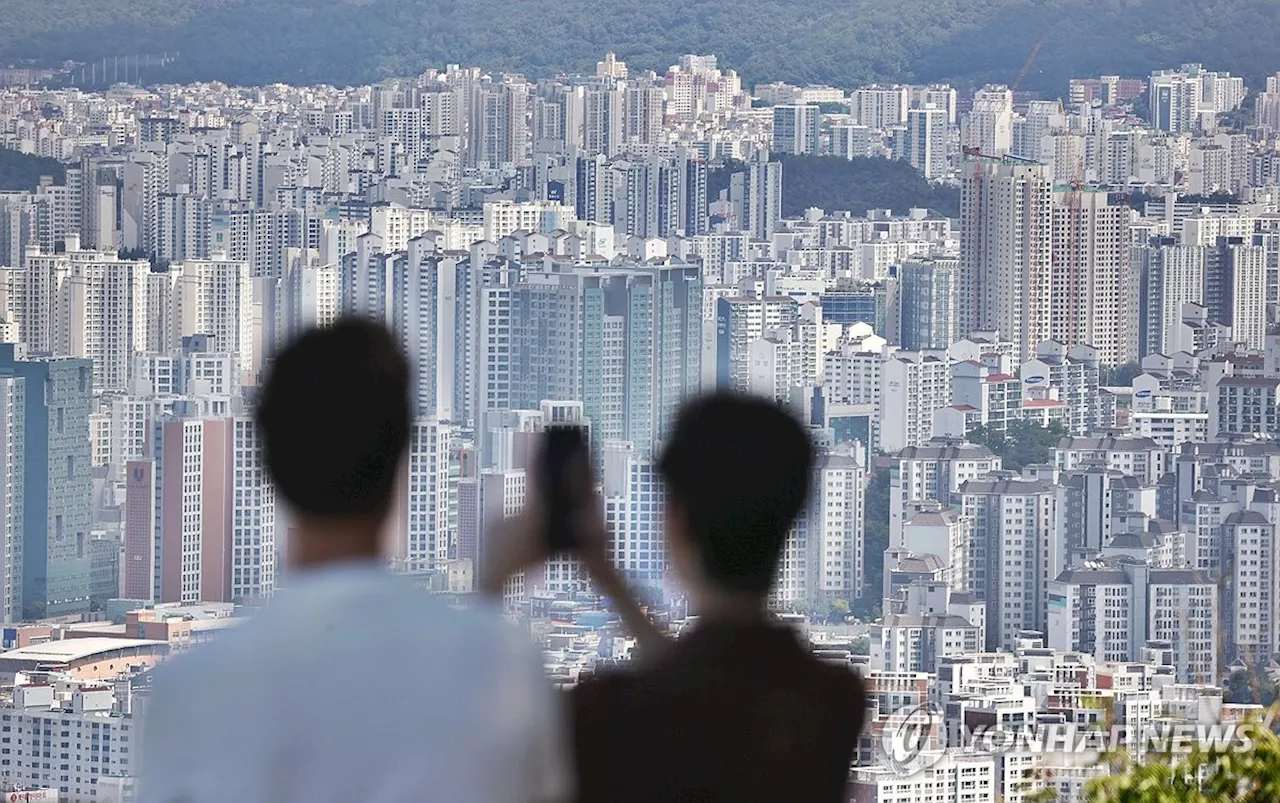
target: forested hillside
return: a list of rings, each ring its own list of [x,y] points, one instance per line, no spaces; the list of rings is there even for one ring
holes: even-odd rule
[[[0,148],[0,191],[31,190],[37,186],[42,176],[52,176],[57,184],[65,180],[65,168],[61,163],[53,159],[29,155],[5,148]]]
[[[828,211],[847,210],[859,216],[872,208],[890,208],[901,214],[913,207],[929,208],[948,216],[959,216],[959,188],[929,182],[907,162],[876,158],[858,158],[851,160],[827,156],[783,156],[783,216],[798,217],[808,208],[815,207]],[[710,172],[708,183],[708,197],[713,200],[729,185],[729,175],[747,169],[741,162],[730,162]]]
[[[606,48],[640,69],[663,69],[684,52],[715,53],[750,84],[763,81],[822,82],[846,87],[875,80],[919,81],[950,80],[963,86],[1012,81],[1037,41],[1045,44],[1022,86],[1059,92],[1071,75],[1143,75],[1152,69],[1192,60],[1243,75],[1254,84],[1280,68],[1280,3],[1275,0],[808,0],[802,5],[786,0],[703,0],[699,2],[607,0],[94,0],[0,0],[0,58],[54,61],[179,51],[179,59],[155,80],[219,79],[235,83],[302,82],[357,83],[453,62],[540,76],[563,70],[590,70]]]

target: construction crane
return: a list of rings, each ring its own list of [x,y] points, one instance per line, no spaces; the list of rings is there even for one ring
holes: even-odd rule
[[[1045,38],[1041,38],[1034,46],[1023,66],[1010,87],[1011,93],[1016,92],[1019,86],[1028,73],[1045,42]]]
[[[1036,43],[1010,87],[1010,94],[1016,92],[1019,86],[1028,73],[1044,44],[1046,38],[1042,38]],[[968,145],[962,147],[962,154],[966,159],[973,158],[981,158],[1001,160],[1005,159],[1025,163],[1036,163],[1036,160],[1006,154],[999,156],[988,155],[981,152],[980,147]]]

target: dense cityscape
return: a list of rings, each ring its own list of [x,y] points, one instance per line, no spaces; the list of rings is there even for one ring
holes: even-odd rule
[[[128,63],[77,65],[61,78],[93,85],[114,66],[110,89],[43,88],[50,71],[0,69],[0,174],[17,177],[0,196],[0,684],[4,684],[0,785],[39,800],[130,802],[149,668],[236,625],[290,585],[283,563],[292,527],[264,470],[253,399],[272,356],[301,332],[355,314],[387,324],[408,354],[414,371],[411,452],[387,534],[398,576],[466,605],[493,526],[522,508],[533,439],[550,424],[587,426],[616,567],[644,594],[655,622],[678,632],[690,611],[665,554],[656,460],[681,401],[719,387],[774,398],[807,426],[819,452],[809,507],[792,528],[769,604],[817,654],[864,677],[870,710],[848,790],[857,803],[1072,801],[1109,767],[1090,750],[979,745],[982,729],[1090,728],[1148,735],[1241,721],[1275,701],[1280,629],[1280,73],[1261,85],[1193,63],[1138,76],[1077,77],[1059,99],[1018,89],[1036,53],[1009,85],[748,86],[713,55],[687,55],[659,74],[604,53],[594,73],[535,80],[458,65],[372,86],[131,85]],[[503,606],[540,643],[551,680],[564,687],[628,657],[634,644],[571,554],[508,581]],[[903,162],[925,179],[921,205],[866,210],[799,208],[808,190],[793,177],[876,160]],[[959,213],[926,204],[952,197]]]

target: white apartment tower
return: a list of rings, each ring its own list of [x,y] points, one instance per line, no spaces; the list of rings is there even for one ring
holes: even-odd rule
[[[765,337],[751,343],[748,349],[749,373],[749,389],[751,393],[769,398],[781,405],[790,405],[793,400],[793,393],[803,386],[803,367],[800,341],[794,338],[792,328],[767,333]]]
[[[611,441],[604,445],[602,494],[606,521],[613,536],[609,546],[609,557],[617,569],[632,582],[652,593],[663,591],[667,557],[662,527],[664,496],[663,484],[651,461],[637,455],[629,441]]]
[[[29,248],[26,255],[27,269],[22,293],[19,335],[32,352],[93,359],[95,390],[121,391],[127,388],[129,365],[134,353],[147,348],[149,325],[148,285],[151,266],[144,260],[120,260],[115,253],[80,249],[78,235],[67,235],[65,252],[53,254]]]
[[[297,262],[287,266],[282,283],[282,307],[280,312],[282,332],[285,342],[310,329],[330,326],[338,315],[338,268],[335,264],[313,265]]]
[[[1234,656],[1250,662],[1266,659],[1273,654],[1280,639],[1280,578],[1276,570],[1280,556],[1277,552],[1276,529],[1261,512],[1251,510],[1231,512],[1222,523],[1223,547],[1228,553],[1225,565],[1230,574],[1225,583],[1222,615],[1225,640]]]
[[[256,422],[248,416],[238,416],[232,419],[232,454],[234,468],[229,471],[231,482],[231,540],[230,581],[231,599],[248,603],[259,603],[271,598],[275,590],[276,566],[276,495],[262,459],[262,439]]]
[[[731,178],[729,195],[734,219],[731,224],[737,229],[750,232],[755,239],[768,240],[776,229],[782,214],[782,163],[777,161],[770,161],[766,151],[761,151],[749,165],[747,171],[734,174]]]
[[[1007,86],[987,86],[976,93],[971,110],[963,119],[961,141],[965,147],[976,148],[985,155],[997,157],[1010,153],[1012,145],[1013,107],[1013,93]]]
[[[1100,361],[1109,365],[1120,365],[1137,358],[1138,322],[1136,283],[1130,266],[1131,254],[1129,227],[1131,211],[1124,197],[1097,190],[1056,192],[1053,213],[1052,303],[1050,325],[1050,337],[1069,346],[1090,345],[1098,349]]]
[[[174,308],[175,333],[179,338],[200,334],[214,335],[218,350],[236,354],[239,368],[244,376],[252,376],[255,364],[253,329],[253,289],[249,263],[229,260],[219,253],[209,260],[192,260],[170,266],[170,273],[176,273]]]
[[[1167,642],[1173,649],[1172,659],[1179,683],[1212,685],[1217,682],[1219,637],[1218,594],[1217,585],[1201,572],[1188,569],[1155,569],[1133,559],[1122,558],[1105,561],[1091,561],[1062,573],[1047,585],[1047,610],[1044,628],[1050,649],[1083,652],[1100,661],[1120,663],[1139,660],[1148,641]]]
[[[854,123],[874,130],[883,131],[906,122],[911,100],[911,87],[898,85],[888,86],[871,85],[857,88],[850,93],[850,118]]]
[[[929,102],[922,107],[909,109],[907,113],[907,156],[909,163],[929,179],[939,179],[948,173],[948,161],[949,125],[947,121],[947,111]]]
[[[951,404],[950,375],[950,363],[944,352],[911,352],[901,351],[895,353],[886,360],[883,367],[880,442],[883,449],[895,452],[910,446],[925,446],[933,436],[934,411]]]
[[[6,621],[19,621],[22,616],[22,596],[24,521],[23,514],[26,453],[25,446],[25,379],[17,377],[0,377],[0,562],[0,614],[4,615]]]
[[[1001,470],[1002,460],[984,446],[962,442],[937,439],[924,446],[905,447],[897,456],[890,480],[890,547],[904,547],[902,536],[905,511],[910,503],[932,500],[947,506],[953,504],[953,496],[966,481],[981,479],[991,472]]]
[[[755,298],[737,296],[718,299],[716,307],[717,340],[716,345],[716,367],[717,385],[722,388],[748,392],[751,387],[751,345],[769,333],[790,329],[797,320],[799,307],[795,299],[788,297],[775,297]]]
[[[628,143],[632,142],[648,145],[661,143],[663,135],[664,102],[664,87],[644,81],[627,85],[624,92],[625,122],[625,136]]]
[[[960,316],[958,331],[998,331],[1002,337],[1013,342],[1018,360],[1032,355],[1037,344],[1051,337],[1052,285],[1052,173],[1046,165],[974,157],[965,163],[961,197],[961,247],[960,284],[957,305]]]
[[[452,444],[455,430],[449,425],[426,418],[416,420],[412,426],[404,493],[399,514],[400,524],[391,550],[398,569],[411,572],[422,572],[434,570],[448,559],[457,516],[456,493],[456,474],[451,473],[454,463]]]
[[[808,519],[811,552],[816,554],[816,565],[811,573],[816,586],[816,598],[830,600],[852,600],[863,596],[865,565],[864,532],[866,475],[859,461],[849,451],[834,451],[819,455]]]
[[[1038,481],[1001,478],[967,481],[958,491],[962,513],[973,521],[972,540],[967,548],[970,590],[987,605],[987,649],[1013,651],[1016,637],[1021,630],[1043,630],[1047,582],[1058,573],[1051,573],[1052,556],[1057,554],[1055,541],[1056,493],[1051,485]]]
[[[392,318],[388,323],[405,349],[413,369],[413,399],[415,415],[445,421],[453,420],[457,370],[456,338],[458,331],[456,293],[457,259],[437,257],[426,238],[410,240],[408,252],[395,256],[393,261]]]
[[[784,104],[773,107],[772,124],[772,151],[792,155],[818,154],[820,147],[820,125],[821,115],[817,104]]]

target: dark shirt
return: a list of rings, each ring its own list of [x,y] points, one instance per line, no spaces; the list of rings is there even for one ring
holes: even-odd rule
[[[661,660],[645,668],[602,675],[586,681],[573,691],[574,743],[580,803],[843,803],[851,763],[865,714],[865,698],[861,681],[851,669],[823,663],[808,653],[791,629],[765,624],[703,625],[675,643]]]

